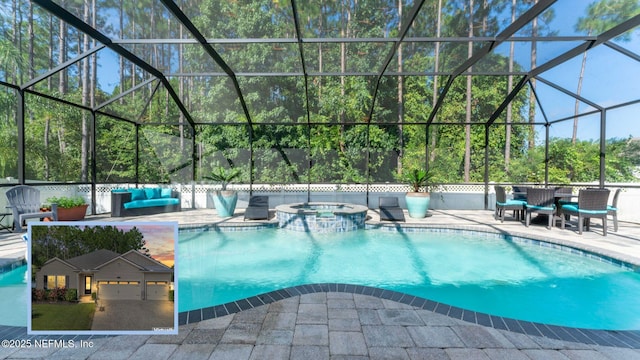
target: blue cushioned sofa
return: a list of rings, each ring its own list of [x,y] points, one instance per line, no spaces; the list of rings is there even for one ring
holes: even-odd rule
[[[117,217],[146,215],[169,212],[181,211],[181,206],[180,193],[174,190],[156,187],[151,188],[136,189],[120,189],[112,190],[111,195],[111,217]]]

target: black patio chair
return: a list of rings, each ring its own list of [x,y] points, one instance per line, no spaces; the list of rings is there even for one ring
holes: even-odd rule
[[[403,210],[399,205],[398,197],[380,197],[379,200],[380,220],[395,221],[405,221],[405,218]]]
[[[257,220],[268,219],[269,215],[269,197],[262,195],[260,196],[251,196],[247,208],[245,209],[244,220]]]
[[[578,205],[572,204],[564,204],[559,210],[559,214],[561,218],[561,228],[565,229],[565,215],[569,216],[574,215],[578,215],[578,228],[579,234],[582,234],[584,222],[586,219],[586,227],[588,232],[590,225],[590,218],[601,218],[603,222],[603,235],[607,236],[607,222],[608,206],[607,204],[610,191],[607,189],[583,189],[579,191],[578,200]]]
[[[506,210],[512,210],[517,220],[520,220],[524,218],[524,212],[526,201],[524,200],[508,200],[506,197],[506,192],[504,187],[496,185],[495,187],[496,197],[496,201],[494,218],[499,219],[504,223],[505,213]]]
[[[527,203],[525,207],[526,216],[525,225],[528,227],[531,221],[531,214],[535,212],[536,213],[546,215],[548,216],[548,222],[547,229],[551,229],[556,208],[555,203],[555,189],[547,188],[527,188]]]

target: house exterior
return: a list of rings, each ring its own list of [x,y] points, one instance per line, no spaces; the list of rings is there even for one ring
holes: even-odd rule
[[[47,261],[35,275],[36,289],[52,289],[58,287],[70,289],[77,289],[78,296],[90,295],[95,292],[97,299],[106,300],[168,300],[174,270],[134,249],[122,254],[103,249],[65,260],[56,257]]]

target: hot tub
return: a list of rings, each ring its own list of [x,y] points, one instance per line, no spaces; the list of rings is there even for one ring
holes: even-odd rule
[[[315,232],[341,232],[352,231],[364,228],[368,207],[354,204],[323,202],[311,202],[309,203],[301,203],[287,204],[276,206],[276,214],[280,228],[283,228],[296,231]]]

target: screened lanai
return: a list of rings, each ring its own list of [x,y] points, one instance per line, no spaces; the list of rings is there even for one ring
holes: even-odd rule
[[[640,121],[640,2],[636,0],[526,0],[320,1],[264,0],[208,1],[0,0],[0,115],[0,174],[3,186],[22,184],[77,189],[92,201],[92,213],[104,211],[97,203],[101,193],[116,187],[155,184],[178,186],[192,194],[185,207],[197,207],[196,187],[208,184],[207,177],[217,166],[241,170],[236,186],[250,193],[259,190],[302,192],[310,199],[313,189],[358,190],[367,205],[369,192],[402,189],[401,175],[414,168],[427,168],[448,191],[475,186],[487,196],[493,183],[636,187],[640,174]]]

